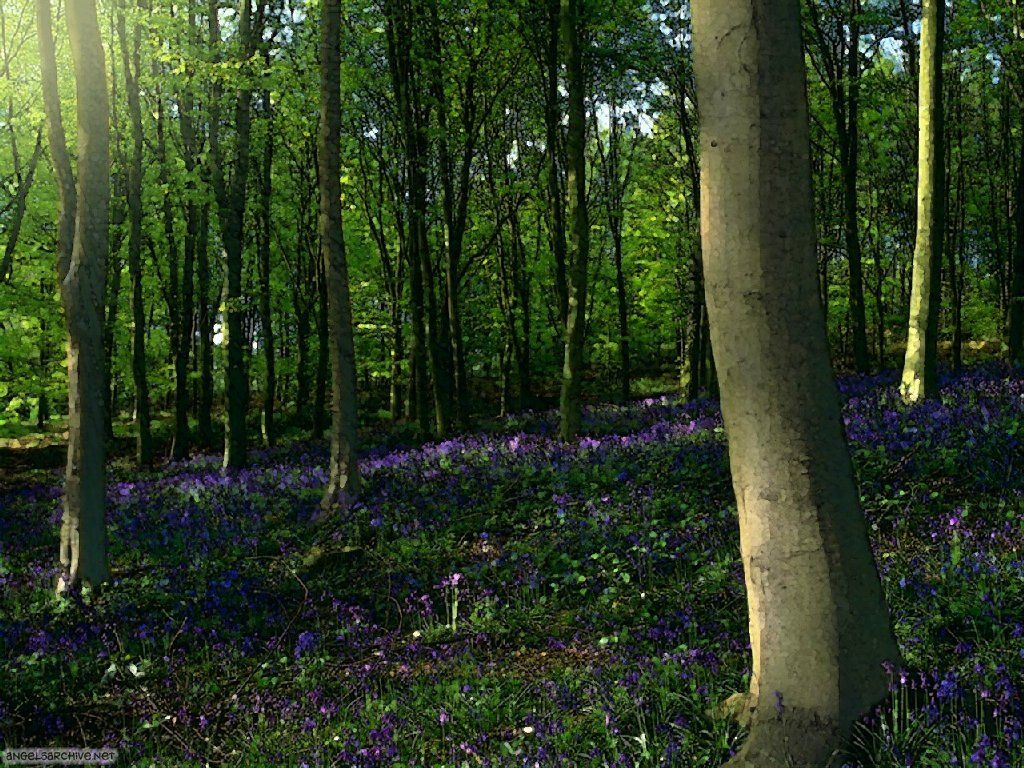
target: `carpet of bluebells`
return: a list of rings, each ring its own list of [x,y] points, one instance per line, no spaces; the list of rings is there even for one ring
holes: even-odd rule
[[[211,456],[144,474],[117,469],[108,490],[113,582],[101,593],[59,601],[52,594],[60,505],[59,476],[0,494],[0,739],[8,746],[116,746],[124,766],[719,766],[743,740],[742,728],[716,712],[718,703],[747,686],[749,668],[743,580],[725,445],[716,403],[659,399],[587,409],[584,438],[569,446],[557,442],[555,413],[524,413],[478,433],[426,446],[382,447],[366,453],[364,500],[344,518],[311,524],[325,480],[323,447],[299,444],[258,455],[252,469],[225,475]],[[941,402],[908,409],[899,403],[893,375],[844,380],[845,420],[874,546],[904,657],[904,667],[890,669],[892,699],[859,724],[845,762],[850,766],[1024,766],[1024,379],[994,366],[945,379]]]

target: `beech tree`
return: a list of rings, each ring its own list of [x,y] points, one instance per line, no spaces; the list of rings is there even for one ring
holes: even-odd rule
[[[213,185],[217,201],[225,268],[222,308],[224,317],[224,342],[227,353],[225,377],[225,398],[226,404],[224,466],[234,468],[246,466],[248,450],[247,415],[249,403],[249,387],[243,326],[243,266],[248,175],[250,160],[251,111],[252,89],[245,76],[236,91],[234,112],[235,144],[230,178],[227,178],[218,125],[220,108],[211,108],[210,150],[213,166]],[[241,63],[247,62],[253,54],[255,34],[253,29],[251,0],[241,0],[238,18],[238,41]],[[209,11],[210,42],[215,48],[220,47],[219,0],[211,0]],[[215,91],[211,100],[218,100],[220,93]]]
[[[51,152],[59,180],[59,205],[58,276],[68,338],[68,440],[64,507],[60,538],[59,560],[62,571],[57,585],[58,593],[79,585],[100,586],[108,577],[105,516],[105,381],[103,341],[109,195],[109,131],[105,60],[95,4],[92,0],[71,1],[65,6],[68,35],[75,70],[77,132],[78,178],[75,186],[60,110],[55,49],[49,0],[37,0],[36,5],[44,101]]]
[[[587,275],[590,235],[590,226],[587,202],[585,81],[579,13],[579,0],[561,0],[561,37],[566,59],[568,102],[567,153],[567,174],[568,204],[566,217],[571,224],[568,303],[565,325],[565,352],[560,400],[560,433],[563,440],[570,440],[578,434],[581,418],[581,398],[587,301]]]
[[[323,502],[324,510],[346,503],[358,492],[359,478],[356,457],[356,370],[348,271],[343,229],[339,150],[341,129],[340,66],[341,0],[323,0],[321,29],[321,106],[319,136],[320,232],[323,259],[327,271],[329,340],[332,371],[331,379],[332,411],[330,471]]]
[[[746,580],[753,667],[747,704],[752,724],[749,739],[730,767],[828,766],[857,717],[886,694],[886,676],[881,664],[898,656],[871,551],[844,436],[817,286],[807,107],[798,0],[697,0],[693,5],[695,70],[701,107],[702,239],[709,314],[740,525],[741,552]]]
[[[136,462],[144,467],[153,461],[153,450],[150,420],[150,405],[146,353],[146,329],[142,266],[143,212],[142,204],[144,139],[139,80],[141,66],[140,61],[141,29],[138,21],[134,20],[130,44],[126,30],[125,4],[122,0],[118,10],[117,26],[131,131],[131,156],[128,173],[127,202],[129,223],[128,244],[128,265],[131,283],[132,345],[132,370],[135,393],[136,443]]]
[[[908,403],[938,396],[937,372],[939,308],[941,297],[941,270],[945,230],[945,136],[942,75],[945,19],[945,0],[922,0],[922,12],[920,54],[918,176],[917,205],[917,232],[914,256],[908,339],[901,384],[901,395]]]

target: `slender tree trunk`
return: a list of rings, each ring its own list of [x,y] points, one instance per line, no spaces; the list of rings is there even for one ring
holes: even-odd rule
[[[42,89],[50,155],[58,185],[59,200],[57,234],[57,278],[62,284],[68,273],[74,241],[77,200],[76,184],[66,141],[66,137],[61,110],[56,64],[55,47],[52,30],[51,8],[49,0],[36,0],[36,11],[40,53]]]
[[[39,390],[37,410],[37,428],[39,432],[43,432],[50,418],[50,409],[47,389],[49,358],[49,346],[47,342],[46,335],[49,329],[45,318],[40,318],[40,340],[38,356],[39,373],[38,374]],[[45,300],[52,290],[45,279],[41,279],[39,284],[40,292],[40,298]]]
[[[26,211],[29,193],[34,183],[35,172],[43,150],[42,139],[42,128],[37,133],[35,145],[27,166],[23,174],[18,174],[20,178],[12,203],[12,208],[6,223],[5,233],[7,240],[5,244],[3,256],[0,262],[0,284],[10,281],[13,274],[13,261]]]
[[[225,268],[222,314],[224,318],[223,333],[226,352],[226,408],[224,466],[228,468],[241,468],[247,464],[248,436],[246,423],[249,401],[249,384],[246,366],[246,337],[244,331],[243,283],[244,231],[247,183],[250,160],[251,90],[245,85],[237,90],[234,109],[235,143],[233,169],[229,187],[224,178],[224,171],[219,153],[211,144],[215,167],[214,182],[220,217]],[[254,37],[251,0],[241,0],[239,18],[238,37],[243,59],[247,60],[252,54]]]
[[[99,587],[109,576],[106,552],[105,499],[105,475],[103,310],[105,295],[105,263],[108,246],[109,172],[109,120],[104,56],[95,3],[84,0],[66,5],[67,23],[76,79],[78,171],[77,189],[72,192],[65,184],[72,178],[61,119],[49,0],[37,0],[37,18],[44,97],[52,155],[57,171],[60,195],[58,270],[68,334],[68,374],[69,378],[68,443],[64,509],[59,548],[61,571],[58,592],[83,584]],[[73,233],[68,231],[69,220],[74,220]]]
[[[561,113],[559,106],[558,72],[561,66],[561,58],[559,53],[561,0],[547,0],[548,31],[545,58],[545,153],[547,161],[548,193],[550,211],[552,248],[555,262],[555,290],[559,324],[564,328],[568,318],[569,293],[567,267],[567,251],[565,199],[562,188],[560,167],[561,149],[560,135]]]
[[[209,204],[204,204],[200,210],[196,249],[198,278],[199,308],[198,314],[200,367],[197,423],[199,444],[205,449],[213,446],[213,421],[212,414],[214,397],[213,366],[213,316],[210,292],[211,284],[210,276],[211,268],[209,256]]]
[[[705,357],[706,336],[706,292],[703,274],[702,243],[698,234],[698,239],[694,245],[691,266],[691,281],[692,289],[689,313],[684,344],[688,355],[687,361],[688,379],[685,393],[688,400],[696,400],[707,383],[702,371]],[[695,101],[696,95],[688,91],[685,73],[679,77],[679,92],[676,97],[679,122],[687,157],[686,172],[692,192],[693,213],[699,222],[701,216],[702,206],[700,165],[696,146],[694,123],[686,103]]]
[[[260,225],[258,231],[260,294],[259,303],[263,350],[265,365],[265,383],[263,397],[263,435],[266,445],[271,447],[276,444],[275,416],[275,403],[277,395],[275,343],[271,297],[271,252],[272,214],[271,208],[272,194],[273,136],[274,132],[272,108],[269,91],[264,91],[262,99],[267,123],[267,131],[263,149],[262,165],[260,171]]]
[[[753,666],[748,702],[752,727],[747,744],[729,764],[734,768],[814,767],[836,764],[835,751],[859,715],[886,695],[884,661],[898,659],[845,442],[818,292],[807,105],[798,0],[697,0],[692,6],[697,82],[701,100],[704,268],[713,341],[721,382],[722,406],[739,515],[741,548],[746,579]]]
[[[315,380],[314,410],[312,434],[315,439],[321,438],[326,428],[326,405],[329,367],[330,362],[328,291],[326,269],[322,252],[318,262],[317,273],[318,298],[317,311],[318,356]]]
[[[105,420],[105,434],[109,444],[114,438],[113,423],[116,415],[115,384],[113,374],[113,354],[122,280],[122,264],[115,254],[118,249],[112,247],[110,259],[113,263],[109,268],[110,281],[104,335],[104,365],[105,377],[104,398]]]
[[[196,200],[197,192],[194,178],[197,167],[197,137],[193,113],[195,107],[193,94],[187,89],[178,96],[179,125],[182,141],[182,155],[187,176],[186,187],[185,216],[186,220],[182,268],[175,362],[176,389],[175,402],[175,427],[171,457],[179,461],[188,457],[192,445],[189,421],[190,402],[194,394],[189,391],[190,355],[194,354],[197,325],[195,306],[195,273],[200,229],[202,225],[200,208]],[[190,1],[187,5],[188,28],[197,42],[200,35],[195,32],[195,14],[193,5]]]
[[[1022,136],[1020,142],[1020,157],[1017,174],[1015,200],[1015,220],[1016,228],[1012,252],[1009,309],[1009,355],[1011,363],[1018,367],[1024,366],[1024,109],[1021,109],[1021,118]]]
[[[705,293],[702,258],[696,251],[692,263],[692,290],[686,334],[686,346],[688,353],[688,378],[685,398],[693,400],[699,397],[703,386],[701,367],[705,357],[703,343],[704,339]]]
[[[332,367],[332,415],[330,477],[322,503],[324,511],[349,504],[359,491],[359,477],[356,456],[356,387],[357,379],[347,260],[344,242],[340,175],[341,103],[340,91],[341,33],[341,0],[324,0],[321,25],[321,101],[319,145],[320,235],[323,259],[327,266],[329,301],[329,338]]]
[[[410,287],[411,319],[411,336],[410,411],[416,414],[421,438],[431,433],[428,380],[428,340],[426,327],[425,280],[430,280],[429,259],[422,259],[421,248],[426,245],[425,224],[421,219],[425,214],[425,179],[419,152],[422,136],[416,124],[416,112],[412,99],[413,84],[412,64],[408,47],[412,37],[411,8],[398,0],[390,0],[386,3],[387,19],[388,56],[392,82],[405,141],[406,188],[408,213],[408,234],[405,240],[405,248],[399,257],[408,258]],[[435,397],[435,405],[440,413],[441,401]],[[428,271],[424,275],[424,263]]]
[[[839,127],[842,164],[845,238],[849,265],[850,315],[855,370],[862,373],[869,370],[869,360],[865,298],[858,210],[857,187],[859,164],[859,93],[860,83],[859,22],[860,0],[854,0],[851,4],[850,40],[847,61],[847,78],[846,109],[836,115],[840,120],[845,112],[846,124]]]
[[[128,250],[128,263],[131,282],[132,342],[132,372],[135,391],[136,461],[141,467],[152,464],[153,452],[150,419],[150,407],[145,342],[146,329],[142,279],[142,215],[143,151],[143,131],[138,79],[140,70],[139,49],[141,42],[141,31],[137,22],[133,26],[132,41],[129,47],[125,26],[123,6],[118,15],[118,34],[120,43],[131,129],[132,151],[129,168],[127,193],[129,221]]]
[[[298,309],[296,324],[296,349],[297,353],[296,368],[296,423],[308,425],[308,409],[310,393],[310,371],[309,367],[311,326],[309,312],[304,309]]]
[[[390,370],[389,401],[390,416],[392,421],[397,421],[401,418],[403,409],[402,382],[402,361],[404,357],[404,345],[403,332],[404,326],[401,315],[400,303],[398,297],[393,297],[391,308],[392,344],[390,354],[391,365]]]
[[[565,333],[565,352],[560,403],[560,434],[563,440],[570,440],[577,436],[581,422],[581,395],[583,368],[586,300],[590,226],[587,206],[586,173],[586,148],[585,75],[583,70],[582,47],[579,17],[579,0],[561,0],[561,31],[567,57],[568,109],[567,149],[568,167],[567,179],[568,193],[567,219],[572,222],[572,246],[568,310]]]
[[[938,396],[937,359],[938,326],[941,294],[941,271],[945,221],[944,199],[945,165],[942,69],[944,41],[945,0],[923,0],[920,59],[918,169],[918,201],[917,230],[910,304],[910,315],[907,348],[901,384],[901,395],[906,402],[912,403]]]

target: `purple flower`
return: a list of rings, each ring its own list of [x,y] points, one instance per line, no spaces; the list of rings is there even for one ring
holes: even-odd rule
[[[304,631],[299,636],[295,645],[294,652],[295,659],[299,659],[313,651],[316,647],[318,643],[318,636],[315,632],[309,631]]]

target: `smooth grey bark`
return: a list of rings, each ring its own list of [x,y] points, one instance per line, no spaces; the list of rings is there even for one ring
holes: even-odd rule
[[[917,226],[913,270],[907,347],[900,389],[902,398],[910,404],[938,396],[938,329],[941,294],[941,274],[945,229],[945,190],[946,182],[942,68],[943,64],[945,0],[923,0],[920,49]]]
[[[359,477],[356,456],[357,439],[356,367],[347,257],[344,240],[340,170],[341,108],[340,83],[341,43],[341,0],[323,0],[320,49],[321,55],[321,101],[319,135],[320,239],[327,270],[329,343],[332,368],[332,419],[329,479],[322,502],[325,512],[340,506],[347,507],[359,492]]]
[[[73,192],[66,185],[72,177],[61,118],[49,0],[37,0],[36,4],[44,98],[51,148],[59,180],[60,237],[58,272],[68,336],[68,373],[69,379],[68,442],[64,510],[60,536],[58,593],[80,585],[99,586],[108,578],[105,514],[105,413],[103,392],[105,384],[103,336],[109,201],[109,121],[105,62],[95,3],[91,0],[69,3],[66,7],[68,33],[75,71],[78,167],[78,180]]]
[[[568,310],[565,329],[565,350],[560,401],[560,435],[563,440],[570,440],[577,436],[581,422],[581,402],[590,228],[587,204],[585,75],[583,70],[582,47],[579,16],[579,0],[561,0],[561,33],[566,55],[568,104],[567,153],[568,220],[572,223]]]
[[[745,701],[752,721],[749,740],[729,765],[733,768],[815,767],[839,764],[837,749],[859,715],[886,695],[885,661],[898,659],[845,441],[818,291],[807,104],[798,0],[697,0],[692,6],[697,87],[701,98],[702,236],[709,315],[740,526],[741,553],[745,571],[753,665],[750,691]]]

